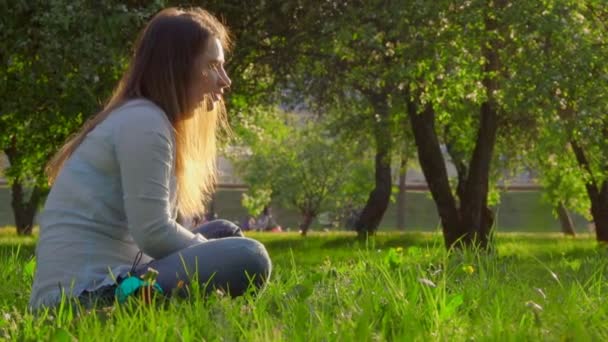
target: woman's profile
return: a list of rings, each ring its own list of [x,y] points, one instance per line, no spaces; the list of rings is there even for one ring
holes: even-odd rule
[[[157,13],[140,33],[128,68],[103,110],[95,115],[63,146],[49,163],[47,170],[52,187],[39,219],[40,235],[36,250],[37,266],[30,301],[32,309],[56,306],[64,296],[85,301],[114,300],[114,293],[124,279],[141,276],[151,267],[159,273],[156,282],[165,294],[174,293],[195,274],[208,291],[220,289],[233,295],[241,295],[249,286],[262,287],[271,273],[271,262],[263,244],[243,236],[237,225],[221,220],[212,221],[190,231],[177,222],[176,216],[193,217],[204,212],[204,203],[213,190],[216,172],[216,137],[226,125],[226,114],[221,95],[232,84],[224,68],[225,52],[231,47],[227,28],[208,12],[199,8],[186,9],[170,8]]]

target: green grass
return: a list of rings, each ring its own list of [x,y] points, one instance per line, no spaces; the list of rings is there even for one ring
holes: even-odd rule
[[[135,302],[108,310],[95,311],[74,318],[66,308],[34,317],[25,310],[32,277],[28,270],[35,240],[18,238],[6,229],[0,232],[0,275],[3,280],[0,295],[0,337],[12,340],[69,340],[74,337],[82,341],[115,340],[121,341],[136,340],[160,341],[169,340],[315,341],[319,340],[360,341],[372,340],[419,341],[433,340],[446,341],[475,340],[501,341],[540,340],[608,340],[607,253],[588,236],[571,239],[554,234],[498,234],[496,254],[480,256],[469,253],[449,255],[444,251],[440,235],[427,233],[383,233],[363,246],[358,245],[349,233],[317,233],[304,239],[294,234],[260,234],[251,235],[266,244],[274,264],[272,279],[267,288],[256,297],[247,296],[233,300],[217,296],[204,300],[172,300],[163,305],[147,306]]]

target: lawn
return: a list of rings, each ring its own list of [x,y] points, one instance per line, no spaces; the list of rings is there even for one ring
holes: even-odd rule
[[[215,295],[203,301],[194,292],[192,300],[172,300],[160,305],[144,305],[136,301],[114,308],[94,311],[76,317],[66,308],[33,316],[25,310],[31,282],[31,261],[35,238],[16,238],[8,228],[0,231],[0,275],[3,280],[0,295],[0,339],[69,341],[75,338],[82,341],[115,340],[146,340],[150,341],[181,340],[306,341],[425,340],[608,340],[607,250],[598,247],[589,235],[573,239],[553,234],[500,234],[497,238],[497,251],[491,255],[477,256],[472,253],[447,254],[443,249],[440,235],[428,233],[383,233],[363,245],[356,244],[351,233],[317,233],[304,239],[292,233],[251,235],[266,244],[274,263],[272,279],[266,290],[257,295],[231,299]]]

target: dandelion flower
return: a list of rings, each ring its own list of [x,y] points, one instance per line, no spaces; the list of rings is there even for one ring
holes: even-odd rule
[[[470,275],[474,273],[475,271],[474,267],[471,265],[464,265],[462,268],[462,270],[466,273]]]

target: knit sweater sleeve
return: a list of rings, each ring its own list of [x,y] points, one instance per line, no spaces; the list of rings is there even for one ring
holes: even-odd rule
[[[173,173],[175,152],[170,123],[164,115],[158,108],[143,106],[138,106],[125,113],[115,113],[124,116],[119,120],[120,124],[115,131],[115,148],[117,159],[119,165],[125,212],[129,230],[135,242],[143,252],[154,258],[161,258],[191,245],[206,241],[200,234],[194,234],[173,219],[171,213],[171,206],[170,181]]]

